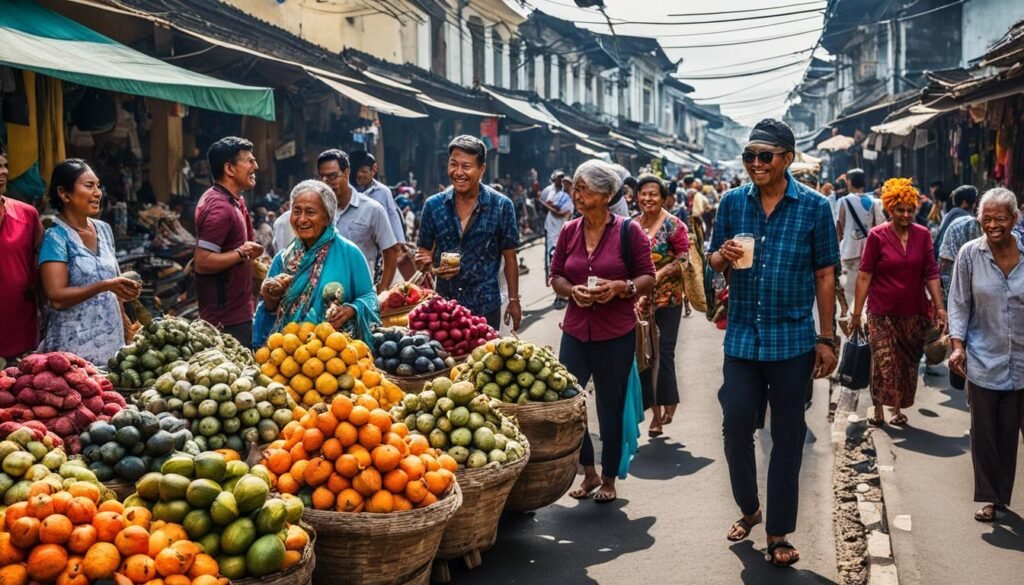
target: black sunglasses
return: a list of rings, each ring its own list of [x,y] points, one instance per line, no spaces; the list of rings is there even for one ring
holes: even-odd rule
[[[752,164],[756,158],[765,164],[769,164],[773,161],[774,157],[778,155],[780,156],[785,154],[786,152],[765,151],[757,152],[746,150],[742,154],[742,159],[745,163]]]

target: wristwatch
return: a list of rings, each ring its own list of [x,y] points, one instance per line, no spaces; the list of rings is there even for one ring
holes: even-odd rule
[[[626,293],[626,297],[630,297],[630,298],[635,296],[637,292],[637,288],[635,284],[632,280],[626,280],[626,287],[627,285]]]
[[[816,344],[823,344],[835,349],[836,345],[835,338],[834,336],[828,336],[818,335],[816,339]]]
[[[243,262],[247,262],[249,260],[247,256],[242,250],[241,248],[238,248],[234,251],[236,251]]]

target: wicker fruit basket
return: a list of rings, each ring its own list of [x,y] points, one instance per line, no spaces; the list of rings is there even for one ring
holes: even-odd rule
[[[508,496],[505,511],[527,512],[550,505],[562,497],[571,487],[577,471],[580,448],[579,445],[575,450],[557,459],[539,462],[529,461]]]
[[[495,408],[504,415],[515,419],[521,431],[527,438],[530,444],[530,464],[559,459],[570,453],[579,449],[586,431],[586,401],[584,393],[580,392],[574,397],[553,402],[529,402],[525,404],[496,403]]]
[[[232,585],[310,585],[313,581],[313,576],[316,564],[315,549],[317,535],[315,529],[307,523],[300,521],[299,526],[305,530],[309,536],[310,540],[303,552],[301,559],[294,565],[283,571],[258,578],[249,578],[231,581]]]

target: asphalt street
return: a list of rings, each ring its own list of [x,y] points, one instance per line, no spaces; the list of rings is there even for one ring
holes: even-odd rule
[[[976,522],[972,515],[983,504],[972,501],[974,486],[969,437],[970,419],[964,392],[950,388],[946,369],[939,366],[937,375],[923,376],[919,384],[914,407],[905,410],[910,423],[902,428],[887,426],[874,431],[893,549],[901,585],[951,585],[969,583],[1019,583],[1024,581],[1024,496],[1021,479],[1024,475],[1024,447],[1018,451],[1016,494],[1012,506],[993,525]],[[861,396],[860,405],[871,405],[866,393]]]
[[[716,395],[722,380],[722,332],[713,327],[700,313],[682,320],[676,364],[681,380],[681,403],[674,422],[662,437],[648,441],[646,421],[642,427],[641,447],[627,480],[618,482],[618,501],[604,506],[590,501],[578,502],[566,496],[553,505],[530,514],[507,514],[501,521],[497,545],[483,555],[483,566],[468,572],[460,561],[453,562],[453,582],[463,584],[642,584],[771,585],[833,583],[836,577],[832,514],[832,458],[827,417],[827,387],[821,383],[816,386],[815,399],[807,415],[809,427],[804,455],[798,530],[790,539],[801,551],[802,560],[793,568],[775,568],[766,562],[764,525],[755,528],[751,539],[734,545],[725,539],[729,526],[740,516],[731,496],[721,437],[721,412]],[[519,335],[533,342],[558,347],[562,312],[552,309],[553,298],[544,283],[540,245],[524,251],[524,259],[532,271],[520,280],[526,316]],[[763,495],[764,459],[771,446],[767,432],[759,432],[757,440]],[[596,421],[592,402],[589,416]]]

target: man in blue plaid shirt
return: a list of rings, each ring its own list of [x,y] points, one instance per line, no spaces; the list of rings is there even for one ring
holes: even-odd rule
[[[752,182],[727,192],[719,205],[709,261],[714,270],[727,273],[729,281],[728,327],[725,340],[724,383],[718,395],[723,409],[723,433],[733,495],[743,514],[726,537],[733,542],[746,538],[761,518],[753,435],[767,403],[771,408],[772,449],[767,480],[767,524],[768,552],[773,563],[782,567],[799,561],[799,552],[785,539],[796,527],[800,467],[807,426],[804,419],[805,392],[813,378],[828,376],[837,364],[833,326],[835,299],[834,265],[840,260],[836,232],[827,198],[796,181],[788,170],[795,157],[795,138],[791,129],[782,122],[766,118],[755,126],[741,157]],[[733,267],[743,256],[743,248],[734,238],[740,234],[751,234],[754,240],[753,263],[747,270]],[[813,307],[816,300],[821,331],[816,335]]]

